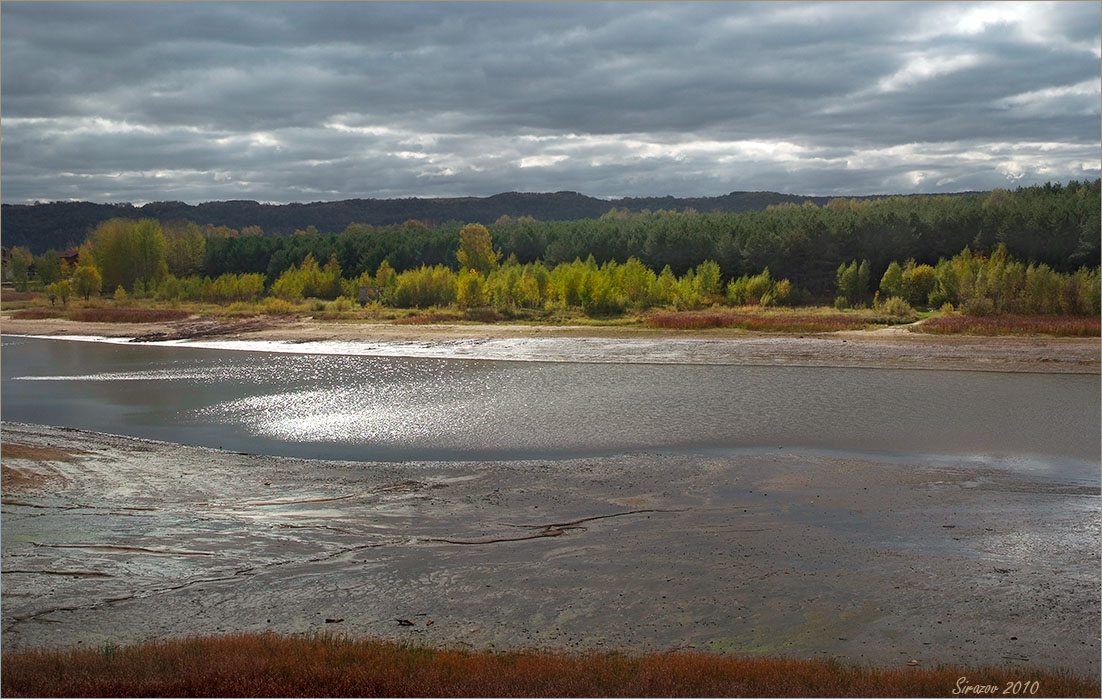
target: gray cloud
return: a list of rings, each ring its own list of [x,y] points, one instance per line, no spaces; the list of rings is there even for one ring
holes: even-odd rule
[[[765,189],[811,194],[948,191],[1099,177],[1101,17],[1094,3],[216,3],[3,3],[2,12],[3,198],[6,202],[76,198],[96,201],[209,200],[245,197],[278,202],[370,197],[487,195],[502,191],[580,191],[594,196],[699,195]]]

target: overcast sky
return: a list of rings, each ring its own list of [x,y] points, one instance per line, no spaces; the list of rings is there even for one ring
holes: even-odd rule
[[[422,196],[484,196],[507,191],[576,191],[595,196],[710,196],[748,189],[818,195],[963,191],[1100,177],[1101,8],[1098,2],[956,3],[333,3],[2,3],[2,16],[2,196],[4,203],[72,199],[102,202],[249,200],[279,202]]]

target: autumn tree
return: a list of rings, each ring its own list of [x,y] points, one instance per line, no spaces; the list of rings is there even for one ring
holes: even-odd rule
[[[908,260],[902,272],[903,294],[907,301],[913,305],[925,305],[929,303],[929,296],[936,286],[937,280],[934,268],[929,265],[916,265],[913,260]]]
[[[459,273],[457,279],[457,303],[462,308],[478,308],[487,305],[487,295],[486,280],[476,269],[464,268]]]
[[[29,271],[32,261],[31,253],[25,248],[17,247],[12,250],[10,266],[13,284],[18,291],[26,291],[29,280]]]
[[[869,287],[869,260],[864,260],[859,264],[853,260],[848,266],[844,263],[839,266],[836,273],[836,280],[837,296],[835,305],[839,307],[859,306],[864,305]]]
[[[40,282],[45,285],[49,285],[58,281],[62,278],[62,267],[61,260],[58,254],[55,250],[51,249],[41,255],[36,257],[34,261],[35,275]]]
[[[882,300],[886,300],[893,297],[903,297],[904,292],[903,277],[903,269],[897,261],[891,261],[880,282],[879,289]]]
[[[63,306],[67,304],[72,292],[71,284],[69,280],[62,280],[48,284],[47,291],[52,306],[55,298],[59,300]]]
[[[103,222],[93,231],[92,238],[95,255],[104,285],[108,288],[121,286],[125,289],[133,290],[135,282],[141,280],[144,287],[151,282],[158,283],[168,272],[166,260],[167,247],[160,223],[154,219],[143,219],[139,221],[118,218]]]
[[[164,226],[163,231],[167,245],[166,258],[168,272],[178,277],[191,275],[202,271],[206,256],[206,238],[201,231],[198,225],[190,221],[185,223],[177,222],[172,222]]]
[[[711,260],[706,260],[696,267],[694,279],[694,289],[705,302],[713,302],[718,301],[722,290],[720,284],[721,271],[719,265]]]
[[[457,253],[457,257],[462,269],[472,269],[478,271],[484,277],[490,273],[496,266],[501,256],[501,252],[493,250],[491,237],[487,228],[481,224],[469,224],[460,229],[460,245]]]
[[[100,271],[95,265],[89,264],[80,264],[75,268],[72,278],[73,290],[79,295],[83,296],[86,300],[93,294],[99,294],[102,287],[102,277]]]

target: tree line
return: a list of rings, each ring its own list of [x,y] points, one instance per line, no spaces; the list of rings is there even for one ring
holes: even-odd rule
[[[884,300],[899,299],[910,305],[961,311],[967,315],[1018,314],[1099,315],[1102,311],[1102,280],[1099,267],[1081,267],[1073,272],[1061,273],[1042,263],[1024,262],[1011,256],[1006,245],[1000,242],[990,256],[976,255],[968,247],[950,259],[941,258],[936,265],[919,264],[913,259],[891,262],[875,288],[870,291],[868,260],[840,265],[836,272],[836,308],[870,306],[879,307]]]
[[[977,254],[989,255],[1001,241],[1019,259],[1043,263],[1062,273],[1100,264],[1100,181],[1096,180],[960,195],[837,199],[780,203],[759,211],[701,213],[696,210],[606,208],[603,215],[573,220],[539,220],[530,216],[507,214],[486,224],[497,247],[523,264],[539,260],[550,266],[593,255],[598,264],[635,257],[656,270],[668,264],[679,275],[706,260],[717,261],[725,278],[757,273],[765,267],[824,298],[831,293],[837,265],[851,260],[869,259],[872,277],[879,278],[892,260],[914,259],[920,264],[933,264],[968,247]],[[350,276],[374,271],[384,259],[398,271],[443,263],[457,272],[458,231],[474,218],[452,220],[434,226],[415,219],[383,225],[367,222],[343,224],[339,230],[327,226],[323,205],[293,205],[294,211],[318,211],[319,220],[277,235],[257,221],[249,223],[239,211],[251,211],[259,218],[264,208],[232,206],[243,202],[219,202],[200,206],[207,216],[224,215],[226,219],[194,224],[176,216],[179,206],[117,207],[123,218],[158,218],[167,233],[188,229],[207,240],[201,255],[195,242],[183,262],[169,270],[174,274],[261,273],[270,285],[290,264],[301,264],[308,253],[321,262],[334,255]],[[560,195],[508,195],[509,210],[522,211],[524,206],[537,207],[543,196],[569,197]],[[5,240],[14,240],[19,230],[18,218],[5,206]],[[136,217],[148,209],[161,215]],[[636,207],[646,200],[622,200]]]
[[[834,199],[822,206],[785,204],[760,211],[737,213],[700,213],[692,210],[633,213],[614,208],[601,217],[571,221],[540,221],[530,217],[502,217],[487,227],[498,250],[524,264],[540,261],[551,266],[593,256],[598,264],[635,258],[655,270],[668,265],[679,276],[707,260],[716,261],[725,280],[759,272],[765,268],[822,298],[831,295],[837,265],[856,259],[870,260],[870,278],[880,278],[891,261],[913,258],[920,264],[933,264],[966,248],[987,256],[1002,242],[1015,258],[1046,264],[1061,273],[1100,263],[1099,180],[970,195],[883,198],[876,200]],[[287,237],[227,235],[209,239],[203,272],[213,275],[244,272],[265,274],[270,283],[291,264],[299,264],[308,254],[321,261],[333,256],[350,276],[374,271],[384,259],[398,271],[443,264],[458,272],[456,256],[461,222],[429,227],[418,220],[392,226],[352,224],[339,233],[311,234],[309,230]]]
[[[36,276],[51,298],[65,303],[73,293],[86,297],[114,289],[115,299],[150,297],[165,301],[256,302],[267,296],[290,303],[311,299],[333,301],[339,311],[350,308],[362,289],[370,289],[377,300],[402,309],[456,306],[463,309],[492,308],[502,312],[555,308],[580,310],[591,315],[609,315],[657,308],[697,309],[714,305],[796,305],[811,302],[811,292],[766,269],[730,278],[716,260],[705,260],[678,275],[668,263],[658,272],[636,257],[599,262],[593,254],[551,266],[540,260],[521,262],[514,252],[504,259],[488,227],[471,223],[458,230],[454,265],[436,264],[396,270],[385,258],[374,271],[347,274],[334,251],[322,264],[308,251],[300,263],[290,263],[272,282],[261,272],[224,272],[216,277],[199,275],[212,241],[237,239],[226,232],[206,235],[194,224],[164,227],[156,220],[113,219],[98,226],[71,266],[50,251],[35,259]],[[881,276],[874,277],[869,259],[841,263],[834,272],[834,306],[888,308],[892,314],[908,315],[914,306],[961,310],[974,316],[995,313],[1098,314],[1100,310],[1099,268],[1081,267],[1073,272],[1061,272],[1046,264],[1014,259],[1006,242],[999,242],[990,256],[974,254],[969,247],[950,258],[940,258],[934,266],[913,259],[891,261]],[[17,286],[29,286],[27,256],[18,249],[11,259]]]

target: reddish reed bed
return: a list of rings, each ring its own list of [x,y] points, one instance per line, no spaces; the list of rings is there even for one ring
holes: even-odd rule
[[[32,301],[36,296],[36,294],[29,292],[22,292],[9,289],[4,289],[0,294],[0,300],[13,302],[20,301]]]
[[[175,309],[111,308],[89,308],[74,310],[66,316],[75,321],[94,322],[141,323],[160,322],[179,320],[187,317],[191,314],[187,311]]]
[[[919,331],[931,333],[951,334],[960,333],[986,335],[1047,335],[1071,337],[1098,337],[1102,332],[1102,323],[1098,316],[1020,315],[992,315],[988,316],[942,315],[930,319],[914,328]]]
[[[16,311],[12,313],[12,318],[20,320],[34,320],[54,318],[58,318],[63,317],[64,313],[61,309],[49,308],[30,308]]]
[[[285,637],[270,634],[245,634],[153,642],[122,648],[111,646],[81,650],[26,650],[3,653],[2,693],[4,697],[27,696],[289,696],[438,697],[590,696],[834,696],[838,697],[959,696],[961,684],[997,687],[999,693],[1018,682],[1016,696],[1099,696],[1099,678],[1076,677],[1067,673],[1004,668],[916,667],[869,669],[825,661],[772,658],[740,658],[683,652],[633,656],[610,653],[575,655],[537,651],[501,652],[429,649],[368,640],[351,640],[333,636]]]
[[[687,311],[655,313],[646,316],[646,324],[656,328],[682,330],[694,330],[714,328],[736,328],[755,331],[792,332],[827,332],[862,329],[875,320],[849,314],[752,313],[725,311]]]

